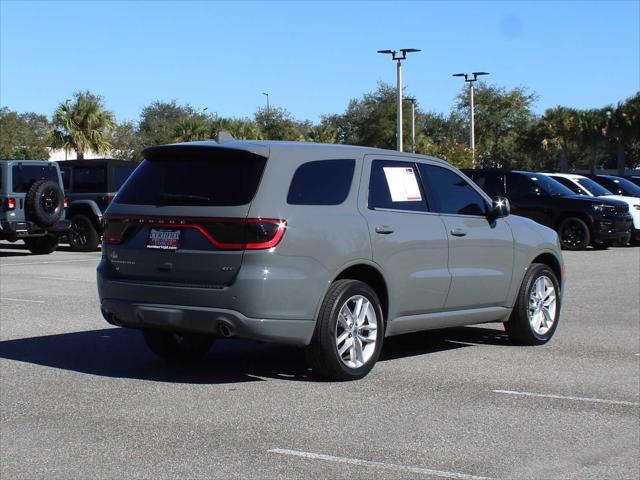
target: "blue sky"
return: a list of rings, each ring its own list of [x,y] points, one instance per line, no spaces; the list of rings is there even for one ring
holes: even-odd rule
[[[261,92],[270,92],[272,104],[289,110],[297,118],[317,121],[322,114],[343,112],[349,100],[375,89],[378,81],[395,84],[395,68],[390,58],[375,53],[380,49],[421,48],[422,52],[411,56],[404,65],[406,92],[416,97],[422,109],[449,112],[462,81],[449,75],[461,71],[485,70],[491,72],[489,82],[506,87],[525,86],[538,94],[537,111],[560,104],[579,108],[598,107],[624,99],[640,89],[640,1],[542,2],[495,1],[409,2],[245,2],[103,1],[0,1],[0,104],[20,112],[31,111],[51,115],[57,104],[81,89],[104,95],[107,107],[121,120],[137,119],[142,108],[155,100],[175,100],[225,116],[250,116],[266,101]]]

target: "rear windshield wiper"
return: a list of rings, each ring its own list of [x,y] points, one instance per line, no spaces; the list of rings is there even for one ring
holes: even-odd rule
[[[210,202],[212,198],[207,196],[202,195],[182,194],[176,194],[168,193],[162,195],[162,198],[167,201],[173,202],[188,201],[203,201]]]

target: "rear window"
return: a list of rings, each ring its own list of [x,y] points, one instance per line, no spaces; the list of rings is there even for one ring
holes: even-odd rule
[[[295,205],[338,205],[344,202],[348,195],[352,181],[355,165],[355,160],[323,160],[305,163],[296,170],[291,183],[287,198],[287,203]]]
[[[102,167],[75,167],[73,175],[73,191],[80,193],[94,193],[105,192],[107,191],[106,178],[106,169]]]
[[[131,167],[114,167],[112,170],[112,190],[115,191],[119,190],[124,183],[127,179],[133,172],[136,166]]]
[[[18,193],[27,192],[33,183],[40,180],[47,180],[59,184],[58,171],[54,165],[50,165],[43,162],[43,166],[37,165],[14,165],[12,171],[13,182],[12,186],[13,192]]]
[[[67,167],[62,167],[64,168],[60,168],[60,170],[63,182],[64,189],[67,190],[71,187],[70,186],[71,168]]]
[[[216,155],[211,158],[190,158],[186,155],[164,159],[144,160],[120,191],[114,201],[121,204],[164,205],[236,206],[250,203],[255,194],[267,159],[254,155],[230,154],[226,157],[220,158]]]

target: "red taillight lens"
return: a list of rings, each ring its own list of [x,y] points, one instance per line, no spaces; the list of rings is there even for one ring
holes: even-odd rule
[[[7,206],[7,210],[14,210],[16,207],[16,199],[14,198],[9,197],[6,202]]]
[[[106,195],[106,200],[109,205],[113,200],[115,196],[116,195]]]
[[[65,195],[63,203],[64,208],[67,208],[69,203],[68,199]]]
[[[104,230],[103,241],[108,244],[120,244],[129,230],[143,227],[150,228],[183,229],[193,229],[198,231],[218,250],[256,250],[273,248],[278,245],[284,235],[287,224],[285,220],[256,218],[250,219],[222,218],[177,218],[155,217],[118,217],[110,216],[104,218]]]

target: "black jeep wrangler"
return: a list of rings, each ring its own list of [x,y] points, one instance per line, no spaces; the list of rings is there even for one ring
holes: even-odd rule
[[[39,160],[0,160],[0,239],[12,242],[23,240],[30,251],[36,254],[48,254],[56,250],[61,236],[69,230],[70,222],[65,219],[65,202],[60,171],[56,163]]]
[[[134,162],[111,159],[97,159],[93,160],[74,160],[58,162],[63,178],[64,190],[69,202],[67,214],[71,221],[71,228],[67,237],[68,242],[72,250],[85,252],[95,250],[100,242],[103,231],[101,222],[103,213],[117,192],[138,165]]]

